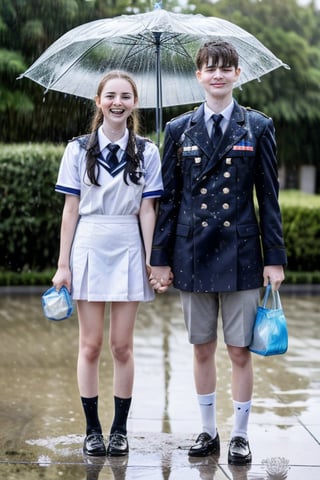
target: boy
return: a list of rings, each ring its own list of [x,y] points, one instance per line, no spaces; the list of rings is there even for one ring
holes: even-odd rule
[[[286,254],[283,240],[280,209],[278,202],[278,185],[274,128],[272,120],[263,114],[240,106],[232,96],[233,87],[240,74],[237,52],[231,44],[218,41],[206,43],[199,51],[196,58],[197,78],[205,90],[206,101],[195,111],[189,112],[169,122],[165,132],[163,167],[164,195],[160,202],[159,213],[154,236],[151,260],[152,270],[150,281],[154,288],[161,293],[166,290],[173,273],[175,287],[179,289],[189,341],[194,345],[194,377],[202,423],[202,431],[189,451],[189,456],[197,457],[220,453],[220,442],[216,422],[216,379],[215,356],[217,344],[217,317],[220,308],[222,317],[224,339],[232,367],[231,387],[234,411],[234,420],[228,451],[228,463],[235,465],[249,464],[252,459],[247,433],[253,386],[252,356],[247,348],[251,340],[253,324],[259,300],[259,288],[270,281],[273,289],[278,289],[284,279],[283,267],[286,263]],[[259,224],[256,217],[253,196],[255,188],[259,207]]]

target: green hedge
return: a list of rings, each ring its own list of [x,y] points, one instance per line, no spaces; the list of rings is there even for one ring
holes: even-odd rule
[[[59,246],[59,236],[61,216],[63,205],[63,195],[53,192],[64,145],[42,144],[0,145],[0,176],[1,180],[0,191],[0,259],[1,263],[0,276],[0,285],[32,284],[46,284],[56,265]],[[297,191],[282,191],[280,195],[285,239],[288,255],[288,271],[286,280],[291,283],[306,283],[305,278],[308,283],[320,283],[320,196],[304,194]]]
[[[282,209],[284,236],[287,250],[288,260],[288,269],[296,271],[311,271],[320,267],[320,209],[314,209],[299,207],[289,207],[283,206]]]
[[[0,271],[0,286],[4,286],[8,287],[15,286],[44,286],[46,287],[52,285],[52,279],[56,270],[55,268],[48,270],[44,270],[40,272],[29,270],[27,271],[17,272],[5,270],[6,271]]]
[[[40,272],[30,271],[17,272],[9,271],[0,271],[0,287],[3,286],[9,287],[14,286],[44,286],[46,287],[51,285],[51,281],[56,269],[44,270]],[[320,271],[304,272],[296,272],[287,270],[285,274],[285,285],[299,285],[303,284],[314,285],[320,285]]]
[[[281,191],[280,196],[280,200],[283,222],[284,237],[286,245],[288,257],[288,269],[292,271],[301,272],[312,272],[320,269],[320,195],[312,195],[303,193],[299,191]]]
[[[0,192],[0,255],[1,267],[7,270],[18,271],[33,269],[38,271],[56,264],[59,244],[59,234],[62,208],[64,199],[62,195],[55,193],[54,187],[60,162],[64,147],[46,144],[42,145],[38,144],[18,145],[0,145],[0,175],[1,179]]]

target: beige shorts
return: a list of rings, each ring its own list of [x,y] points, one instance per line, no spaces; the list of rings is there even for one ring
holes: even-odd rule
[[[218,316],[220,308],[221,313],[224,341],[227,345],[242,347],[248,346],[252,337],[252,331],[256,313],[260,298],[260,289],[249,290],[226,293],[197,293],[180,291],[180,295],[186,327],[188,332],[189,340],[191,344],[203,344],[217,339]]]

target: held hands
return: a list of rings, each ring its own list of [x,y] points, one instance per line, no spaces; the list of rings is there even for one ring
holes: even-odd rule
[[[148,275],[150,284],[154,290],[158,293],[163,293],[167,291],[168,287],[172,284],[173,278],[173,274],[169,266],[147,266]]]

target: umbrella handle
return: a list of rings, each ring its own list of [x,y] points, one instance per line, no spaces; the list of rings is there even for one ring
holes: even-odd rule
[[[156,52],[156,86],[157,90],[156,95],[156,126],[157,142],[158,148],[160,145],[160,132],[162,128],[162,85],[161,76],[160,59],[161,51],[160,46],[160,42],[161,32],[152,32],[155,40]]]

